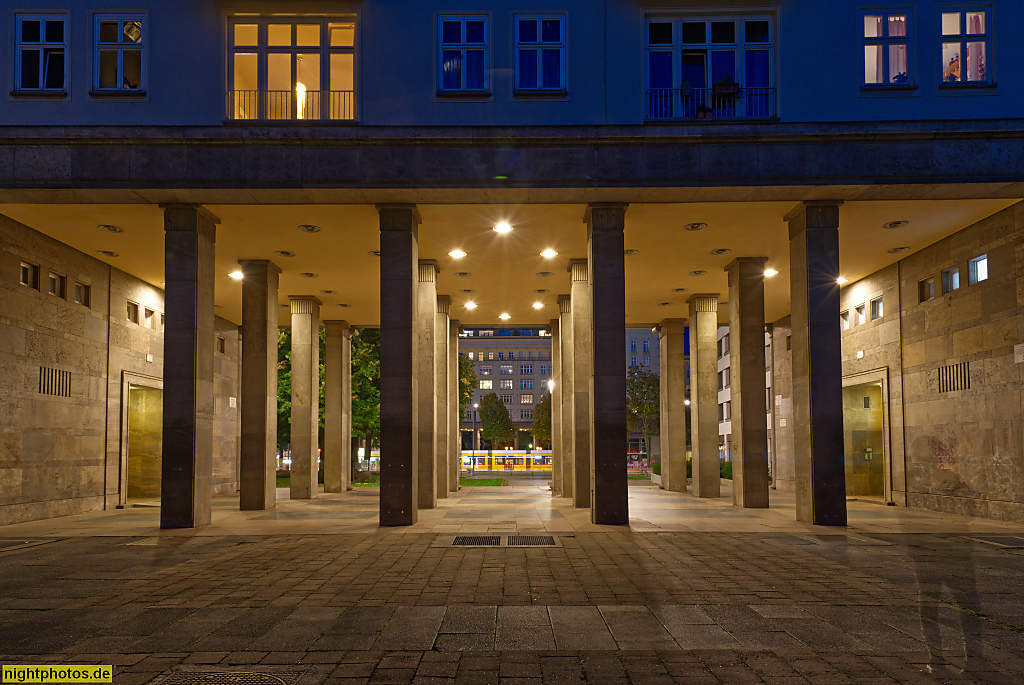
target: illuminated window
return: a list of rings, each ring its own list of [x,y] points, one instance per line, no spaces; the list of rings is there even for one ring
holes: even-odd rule
[[[533,394],[521,394],[520,397],[520,404],[534,404]]]
[[[941,30],[942,34],[941,51],[941,80],[944,85],[963,83],[984,83],[992,81],[988,60],[990,54],[989,45],[991,32],[989,12],[985,9],[973,8],[953,11],[944,11],[941,15]]]
[[[909,66],[910,54],[910,42],[909,17],[906,12],[893,13],[871,12],[863,16],[864,42],[864,85],[908,85],[912,83]]]
[[[969,284],[974,284],[988,279],[987,253],[969,261]]]
[[[143,15],[95,15],[95,28],[94,88],[98,92],[143,92],[145,87],[144,81],[146,68],[146,34],[147,24]]]
[[[479,389],[484,390],[489,390],[493,389],[493,380],[479,380]]]

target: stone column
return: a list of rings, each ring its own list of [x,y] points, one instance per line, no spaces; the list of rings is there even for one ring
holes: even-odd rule
[[[696,294],[687,299],[689,307],[690,363],[690,399],[692,474],[692,494],[698,497],[709,498],[720,498],[721,470],[719,448],[719,427],[717,413],[718,398],[717,381],[718,372],[717,363],[718,294]]]
[[[325,375],[325,423],[323,464],[324,468],[324,492],[343,492],[350,488],[351,467],[351,326],[344,320],[325,320],[326,342]]]
[[[163,205],[165,229],[165,299],[166,321],[164,340],[164,384],[160,528],[184,528],[205,526],[211,522],[213,433],[214,285],[216,223],[220,220],[199,205]]]
[[[241,362],[240,416],[241,422],[240,449],[240,510],[267,510],[276,508],[277,401],[278,393],[278,292],[280,268],[268,260],[241,260],[239,264],[243,274],[242,291]]]
[[[436,281],[438,266],[436,260],[418,260],[418,278],[416,323],[418,408],[418,507],[422,509],[435,508],[437,499],[436,486],[436,439],[435,434],[437,415],[436,394],[436,330],[437,304]]]
[[[562,487],[562,453],[561,396],[562,392],[560,374],[560,339],[559,320],[554,318],[550,321],[551,339],[551,379],[553,383],[551,390],[551,440],[552,496],[560,494]]]
[[[560,295],[557,299],[559,310],[559,349],[561,384],[562,390],[560,394],[562,475],[560,495],[572,499],[575,481],[574,434],[574,417],[573,413],[574,385],[573,340],[571,295]]]
[[[435,379],[436,415],[435,439],[436,498],[448,498],[449,488],[449,441],[448,437],[450,404],[448,400],[449,380],[449,356],[448,352],[449,338],[449,313],[452,299],[444,294],[436,297],[435,329],[436,335]]]
[[[591,521],[596,524],[628,525],[628,484],[626,463],[627,443],[626,409],[625,310],[624,237],[624,216],[627,205],[591,204],[586,213],[589,242],[592,335],[592,380],[590,401],[593,430],[590,438],[591,450]]]
[[[449,344],[448,348],[449,362],[448,382],[449,386],[448,397],[449,407],[448,416],[449,422],[448,435],[449,447],[448,451],[449,457],[449,492],[457,492],[459,488],[459,478],[461,467],[461,427],[462,418],[459,408],[460,379],[459,370],[459,355],[458,346],[460,322],[456,320],[449,320]]]
[[[574,506],[578,508],[589,508],[591,503],[591,416],[590,389],[592,375],[593,333],[590,286],[588,279],[588,262],[584,259],[575,259],[570,261],[571,285],[572,358],[573,369],[572,424],[573,456],[573,483],[572,494]]]
[[[415,524],[418,517],[418,468],[417,345],[414,338],[414,324],[417,309],[418,263],[418,226],[421,218],[414,205],[378,205],[381,234],[380,238],[381,368],[381,474],[380,525],[385,526]]]
[[[664,489],[676,492],[687,492],[686,460],[686,362],[685,349],[686,319],[674,318],[661,321],[660,328],[660,427],[662,485]]]
[[[314,296],[289,296],[290,303],[292,339],[291,346],[291,461],[290,498],[295,499],[310,499],[316,497],[318,485],[319,415],[319,353],[320,301]]]
[[[845,526],[847,522],[843,424],[841,346],[839,322],[840,301],[839,274],[839,202],[807,202],[797,207],[785,217],[789,225],[790,244],[793,410],[797,520],[819,525]]]
[[[769,506],[768,495],[769,478],[767,436],[765,366],[764,272],[767,257],[742,257],[734,260],[727,266],[729,289],[729,318],[733,462],[733,498],[735,506],[747,508],[765,508]]]

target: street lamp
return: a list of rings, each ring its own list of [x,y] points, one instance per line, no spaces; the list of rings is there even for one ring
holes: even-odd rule
[[[472,447],[471,468],[471,472],[475,477],[475,462],[476,458],[475,454],[477,437],[476,426],[478,404],[474,402],[473,423],[473,430],[471,443]]]

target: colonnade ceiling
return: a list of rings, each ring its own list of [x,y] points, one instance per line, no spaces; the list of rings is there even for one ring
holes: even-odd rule
[[[557,295],[569,293],[568,260],[588,256],[583,204],[420,204],[420,258],[438,260],[438,292],[453,297],[452,317],[471,325],[498,324],[500,314],[509,313],[508,325],[541,325],[557,317]],[[778,275],[766,280],[766,317],[773,322],[789,312],[788,230],[783,218],[797,203],[775,202],[633,203],[626,212],[625,247],[637,252],[625,258],[627,323],[640,325],[687,316],[686,300],[692,293],[721,293],[723,302],[729,298],[725,267],[736,257],[763,256]],[[270,259],[282,268],[280,292],[282,306],[290,295],[315,295],[323,301],[322,319],[345,319],[357,325],[379,324],[379,227],[376,209],[370,204],[345,205],[206,205],[221,221],[217,234],[216,291],[217,314],[237,323],[241,316],[241,284],[229,277],[240,259]],[[1017,199],[989,199],[847,201],[840,211],[840,260],[842,276],[853,282],[1014,203]],[[0,213],[160,287],[163,280],[163,212],[157,205],[51,204],[5,204]],[[512,232],[500,234],[491,229],[502,220],[512,225]],[[907,222],[897,229],[883,228],[891,222]],[[448,255],[457,249],[467,254],[459,259]],[[541,256],[543,250],[555,250],[556,257]],[[727,307],[721,307],[720,320],[727,321]],[[110,232],[100,226],[117,226],[122,232]],[[317,232],[305,232],[301,226],[318,226]],[[98,251],[116,252],[118,257],[102,256]]]

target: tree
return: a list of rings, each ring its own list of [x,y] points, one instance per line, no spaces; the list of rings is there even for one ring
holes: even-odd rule
[[[552,420],[552,406],[550,394],[543,394],[534,411],[534,419],[531,431],[535,441],[535,446],[539,448],[538,443],[551,444]]]
[[[379,439],[380,427],[380,330],[375,328],[358,328],[358,335],[353,336],[352,345],[352,436],[366,438],[366,456],[368,460],[370,450]]]
[[[650,457],[650,436],[659,435],[660,390],[660,376],[646,368],[635,366],[630,366],[627,373],[626,388],[627,427],[631,430],[641,431],[643,435],[644,452]]]
[[[472,401],[473,393],[477,385],[477,376],[475,371],[474,362],[464,353],[458,353],[459,386],[458,394],[459,400],[459,413],[460,417],[464,416],[469,403]]]
[[[479,410],[482,427],[482,437],[491,441],[491,445],[503,446],[514,443],[516,436],[516,428],[512,421],[508,411],[498,396],[494,393],[490,393],[481,399]]]
[[[291,330],[287,328],[278,329],[278,391],[277,414],[277,445],[279,449],[290,444],[291,410]]]

